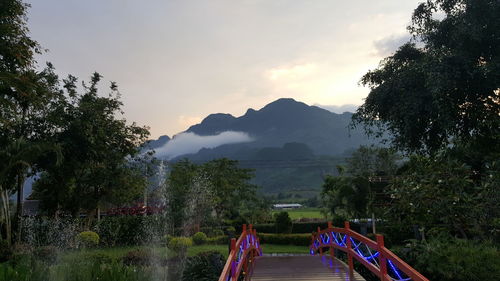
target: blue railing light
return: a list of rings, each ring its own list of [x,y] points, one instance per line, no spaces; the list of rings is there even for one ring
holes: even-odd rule
[[[387,259],[388,263],[389,263],[390,267],[395,274],[399,279],[399,280],[403,280],[403,278],[400,273],[399,271],[389,259]]]

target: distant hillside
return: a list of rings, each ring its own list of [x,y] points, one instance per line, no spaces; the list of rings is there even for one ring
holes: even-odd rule
[[[310,106],[292,99],[283,98],[275,101],[258,110],[248,109],[245,115],[236,118],[229,114],[213,114],[208,116],[199,124],[190,127],[187,131],[206,136],[213,135],[226,131],[238,131],[245,132],[256,139],[250,146],[257,147],[279,147],[287,143],[295,142],[307,144],[317,155],[339,155],[360,145],[371,143],[361,130],[349,130],[348,127],[353,113],[337,114],[315,106]]]
[[[359,129],[349,131],[352,113],[337,114],[315,106],[310,106],[286,97],[275,101],[258,110],[250,109],[242,116],[236,117],[229,114],[216,113],[208,116],[200,123],[192,126],[183,133],[191,133],[200,136],[213,136],[229,131],[247,133],[251,138],[250,142],[226,144],[210,148],[202,148],[190,154],[181,155],[169,161],[186,158],[196,162],[203,162],[213,159],[224,157],[239,160],[242,166],[256,169],[256,176],[254,183],[262,186],[265,192],[284,192],[292,190],[314,190],[318,191],[325,175],[335,173],[335,166],[342,163],[347,156],[361,145],[368,145],[374,143]],[[175,141],[175,136],[172,140],[165,136],[148,144],[152,148],[157,149],[165,145],[170,141]]]

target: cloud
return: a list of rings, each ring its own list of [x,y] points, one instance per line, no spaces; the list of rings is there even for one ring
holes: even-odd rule
[[[391,55],[401,46],[406,43],[410,41],[411,37],[409,34],[399,34],[395,35],[392,35],[388,37],[386,37],[376,41],[373,43],[376,50],[376,55],[382,56],[385,57]]]
[[[226,131],[219,134],[210,136],[202,136],[189,132],[181,133],[177,135],[163,146],[155,150],[157,158],[162,158],[171,159],[181,155],[195,153],[204,148],[214,148],[226,144],[250,142],[254,140],[246,133],[233,131]]]
[[[355,112],[359,105],[350,104],[338,105],[324,105],[316,104],[314,105],[334,113],[341,114],[345,112]]]

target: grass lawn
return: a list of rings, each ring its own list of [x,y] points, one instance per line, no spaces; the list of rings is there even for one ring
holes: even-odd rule
[[[288,212],[289,215],[292,220],[298,220],[302,218],[316,218],[323,219],[325,215],[321,214],[321,213],[319,208],[298,208],[300,209],[296,209],[282,210]],[[281,212],[281,210],[273,210],[273,215],[276,213]]]
[[[62,261],[70,262],[83,257],[88,254],[103,254],[111,257],[115,259],[120,259],[125,256],[128,252],[141,249],[150,250],[163,257],[169,256],[171,257],[175,255],[175,252],[169,250],[165,247],[157,247],[155,248],[147,246],[124,246],[122,247],[105,248],[95,249],[91,249],[79,251],[68,251],[62,255]],[[310,251],[308,248],[303,246],[289,245],[262,244],[263,252],[267,254],[276,253],[283,253],[306,254]],[[211,251],[216,251],[222,253],[227,259],[228,253],[228,245],[198,245],[188,248],[188,256],[194,256],[202,252]]]

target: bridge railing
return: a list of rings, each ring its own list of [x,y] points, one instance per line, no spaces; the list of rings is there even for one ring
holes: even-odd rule
[[[231,249],[227,260],[223,270],[218,281],[238,281],[241,275],[245,275],[245,280],[248,280],[253,270],[255,263],[255,256],[262,256],[262,251],[259,238],[255,229],[252,229],[251,223],[249,226],[243,225],[241,235],[237,241],[234,237],[231,241]]]
[[[319,252],[322,256],[324,248],[329,248],[331,257],[334,257],[334,248],[346,253],[350,276],[352,276],[354,271],[353,259],[355,259],[377,276],[383,281],[404,281],[408,280],[421,281],[427,281],[429,280],[403,261],[384,246],[384,239],[382,235],[376,235],[376,242],[350,229],[350,222],[345,222],[344,228],[340,228],[332,227],[332,223],[328,222],[328,228],[321,230],[319,226],[317,233],[312,235],[312,242],[310,248],[311,256]]]

